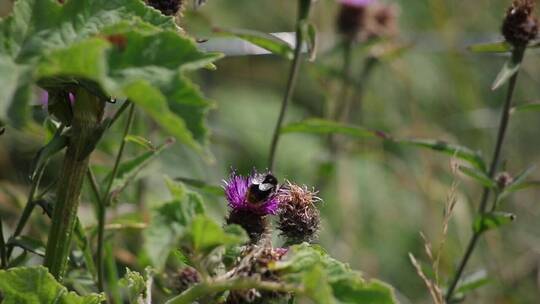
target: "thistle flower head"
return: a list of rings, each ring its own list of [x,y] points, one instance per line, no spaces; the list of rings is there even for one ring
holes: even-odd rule
[[[538,23],[538,19],[534,16],[535,6],[535,0],[514,0],[508,9],[502,26],[502,33],[506,40],[506,41],[515,46],[520,47],[526,46],[529,42],[537,37],[539,24]]]
[[[245,248],[242,253],[242,257],[234,269],[234,277],[248,277],[257,279],[263,281],[271,281],[275,282],[279,281],[279,277],[277,273],[270,268],[272,264],[280,260],[289,251],[285,248],[274,248],[266,246],[250,245]],[[289,295],[285,293],[266,291],[261,291],[254,289],[240,290],[231,292],[228,297],[226,303],[228,304],[251,303],[260,303],[261,300],[273,300],[286,298]],[[266,303],[266,301],[261,302]]]
[[[339,0],[338,2],[345,6],[348,6],[357,8],[364,7],[373,3],[377,1],[375,0]]]
[[[319,211],[315,205],[321,199],[316,196],[316,192],[308,189],[306,186],[301,186],[288,182],[279,190],[278,197],[281,205],[279,215],[278,228],[290,244],[300,243],[305,241],[310,242],[315,238],[320,226],[320,215]]]
[[[260,182],[261,178],[267,174],[263,173],[254,172],[249,176],[245,177],[237,174],[233,171],[230,176],[228,181],[225,181],[225,193],[230,209],[237,211],[247,211],[251,213],[261,215],[276,214],[279,205],[279,201],[274,193],[272,191],[268,196],[257,202],[253,202],[249,200],[250,188]]]
[[[198,271],[193,268],[188,266],[180,270],[180,271],[173,275],[172,279],[172,287],[177,293],[181,293],[189,288],[194,285],[200,282],[200,277]]]
[[[340,0],[341,7],[337,22],[338,31],[349,40],[365,40],[380,37],[389,37],[394,36],[397,32],[397,7],[394,5],[389,5],[381,3],[375,0]]]
[[[183,0],[146,0],[147,4],[160,11],[165,15],[170,16],[174,16],[178,14],[182,9],[185,1]]]

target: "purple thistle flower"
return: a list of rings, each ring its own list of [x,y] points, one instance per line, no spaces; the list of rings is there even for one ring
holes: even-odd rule
[[[257,204],[249,203],[248,197],[249,187],[261,178],[261,173],[253,172],[250,176],[246,177],[242,176],[233,171],[230,176],[228,181],[225,181],[225,191],[227,200],[230,208],[235,211],[249,211],[255,214],[260,215],[276,214],[279,206],[279,201],[275,194],[271,194],[269,197]]]
[[[354,7],[364,7],[376,2],[376,0],[339,0],[338,2],[341,4]]]

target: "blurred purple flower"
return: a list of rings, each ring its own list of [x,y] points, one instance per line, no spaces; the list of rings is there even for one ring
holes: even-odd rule
[[[273,194],[259,204],[253,204],[248,201],[247,198],[249,186],[253,183],[254,178],[256,178],[260,174],[254,171],[250,176],[246,177],[239,175],[234,171],[230,174],[229,181],[225,181],[225,191],[227,200],[230,208],[236,211],[249,211],[259,215],[276,214],[279,206],[279,199]]]
[[[44,90],[40,90],[39,99],[39,103],[45,110],[48,106],[49,100],[49,95],[48,91]],[[71,105],[73,105],[75,101],[75,96],[73,93],[69,92],[68,94]]]
[[[376,2],[376,0],[338,0],[338,2],[344,5],[355,7],[364,7]]]

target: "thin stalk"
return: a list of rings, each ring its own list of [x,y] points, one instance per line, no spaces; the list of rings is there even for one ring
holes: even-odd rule
[[[3,230],[3,226],[1,218],[0,219],[0,268],[6,268],[7,266],[7,251],[6,244],[4,239]]]
[[[352,61],[352,57],[353,41],[347,39],[344,44],[343,49],[343,60],[342,73],[343,81],[341,89],[337,102],[337,104],[334,115],[334,120],[338,121],[344,119],[345,111],[347,107],[349,91],[350,91],[351,71]]]
[[[73,237],[73,233],[77,218],[77,211],[84,178],[88,170],[89,158],[92,151],[89,147],[93,147],[95,143],[95,135],[100,129],[104,106],[104,102],[80,87],[76,93],[77,99],[73,108],[72,134],[65,155],[56,195],[57,199],[53,209],[52,223],[49,234],[44,262],[49,271],[57,280],[62,281],[65,271]]]
[[[38,188],[46,166],[45,164],[37,169],[36,178],[33,179],[30,188],[27,201],[25,207],[14,231],[10,239],[14,239],[20,235],[29,219],[36,204],[34,198],[35,198],[35,194]],[[14,248],[13,245],[8,244],[7,246],[6,259],[9,261]]]
[[[494,148],[492,159],[489,170],[488,175],[492,180],[499,166],[501,152],[505,137],[510,117],[510,113],[513,96],[517,80],[519,71],[518,71],[510,78],[506,97],[500,120],[496,144]],[[446,302],[450,302],[453,296],[456,287],[471,256],[482,233],[483,232],[475,232],[472,236],[467,246],[467,247],[449,287],[445,298]],[[484,214],[486,211],[490,192],[490,188],[484,187],[478,211],[479,214]],[[524,55],[524,49],[515,49],[512,55],[517,62],[521,62]]]
[[[280,111],[273,134],[269,153],[268,168],[271,172],[274,166],[277,147],[279,141],[281,128],[288,105],[294,91],[296,84],[300,67],[302,49],[304,37],[302,26],[303,21],[306,20],[309,9],[309,5],[304,1],[300,1],[300,6],[298,18],[296,25],[296,43],[292,62],[289,73],[284,97],[283,98]]]
[[[202,282],[192,287],[181,294],[167,301],[166,304],[188,304],[193,303],[198,299],[204,296],[221,292],[228,290],[245,290],[255,288],[253,289],[281,292],[301,293],[303,289],[297,286],[283,283],[263,281],[249,278],[238,278],[224,281]]]
[[[125,103],[129,103],[129,110],[128,119],[124,131],[120,145],[112,171],[110,180],[109,180],[105,191],[98,207],[98,238],[96,262],[98,269],[98,285],[99,291],[104,291],[104,239],[105,229],[106,209],[110,202],[111,198],[111,194],[110,192],[119,167],[126,143],[125,138],[129,133],[134,119],[134,104],[128,101]],[[97,187],[92,182],[92,188]],[[95,193],[98,193],[96,188]]]

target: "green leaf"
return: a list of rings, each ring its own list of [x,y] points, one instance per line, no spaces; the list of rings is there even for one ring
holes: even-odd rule
[[[516,216],[514,214],[506,212],[493,212],[480,215],[475,219],[473,224],[473,228],[476,233],[482,233],[488,230],[496,228],[509,223],[515,220]]]
[[[359,272],[351,270],[349,266],[334,259],[329,256],[319,248],[316,248],[307,244],[303,244],[290,247],[289,252],[284,260],[278,262],[271,266],[271,269],[278,271],[284,275],[285,280],[294,283],[301,283],[308,284],[306,287],[307,296],[315,299],[322,297],[324,300],[318,303],[331,303],[333,298],[339,303],[374,303],[387,304],[397,303],[393,294],[392,288],[386,284],[376,280],[367,281],[363,279]],[[320,290],[311,288],[310,282],[317,282]],[[332,291],[332,298],[330,298],[325,291],[329,286]],[[322,269],[323,273],[319,273]]]
[[[79,1],[70,1],[62,6],[55,0],[19,0],[15,6],[13,15],[0,22],[0,80],[4,85],[4,93],[0,98],[0,120],[4,120],[11,104],[19,106],[27,103],[21,90],[26,90],[34,82],[47,89],[61,89],[69,85],[81,85],[103,99],[113,95],[119,99],[128,98],[144,110],[166,131],[185,144],[200,152],[204,152],[202,148],[207,141],[208,133],[204,121],[208,110],[212,104],[202,97],[198,89],[183,76],[183,72],[206,66],[220,56],[213,54],[206,54],[199,51],[192,41],[180,35],[173,19],[162,15],[139,0],[95,0],[90,4]],[[19,110],[10,112],[23,113]]]
[[[520,67],[523,56],[523,52],[516,52],[518,51],[512,53],[512,55],[506,62],[497,76],[492,86],[492,90],[495,90],[499,88],[509,80],[513,76],[517,73]]]
[[[503,190],[499,195],[499,200],[501,200],[508,196],[509,194],[528,187],[532,187],[536,184],[533,182],[528,183],[526,180],[528,176],[533,173],[537,166],[533,165],[529,166],[529,167],[517,174],[512,183],[503,189]]]
[[[426,148],[436,151],[441,152],[454,157],[467,161],[478,169],[484,172],[486,171],[486,166],[484,161],[480,153],[472,150],[466,147],[461,146],[453,144],[438,140],[426,139],[398,139],[394,141],[401,144],[411,145],[419,147]]]
[[[213,220],[203,215],[200,215],[194,218],[189,228],[189,234],[186,236],[194,252],[208,253],[212,250],[219,246],[238,245],[242,244],[248,241],[249,239],[245,231],[240,226],[234,225],[230,225],[223,228]]]
[[[32,162],[32,170],[31,168],[32,175],[30,176],[31,180],[34,180],[41,167],[54,155],[59,152],[65,147],[67,146],[69,140],[67,135],[62,134],[62,129],[58,129],[52,139],[43,147],[38,151]]]
[[[516,106],[511,109],[511,114],[513,114],[519,112],[535,112],[540,111],[540,102],[531,102],[533,103],[529,103],[521,105]]]
[[[456,288],[456,293],[458,294],[465,295],[470,292],[475,290],[491,282],[491,279],[487,276],[487,272],[484,270],[480,270],[469,275],[461,280],[458,284]]]
[[[380,137],[384,135],[379,132],[360,127],[323,119],[313,118],[298,122],[288,124],[281,129],[281,133],[301,133],[324,134],[341,134],[359,138],[374,137],[378,136]]]
[[[497,183],[488,176],[483,172],[475,168],[472,168],[464,166],[459,166],[459,170],[468,176],[472,178],[478,182],[482,185],[489,188],[493,188],[497,187]]]
[[[30,238],[31,237],[23,236],[19,236],[14,239],[9,240],[8,244],[11,244],[18,247],[35,254],[43,257],[45,254],[45,246],[42,241]]]
[[[117,174],[114,180],[112,185],[111,192],[117,195],[130,183],[136,178],[140,171],[146,167],[150,162],[158,157],[161,153],[164,150],[172,145],[174,141],[168,139],[166,142],[158,147],[154,150],[148,151],[134,158],[124,162],[120,164]],[[105,178],[106,181],[110,180],[110,172]]]
[[[128,299],[130,304],[140,303],[144,300],[142,295],[145,290],[145,281],[143,276],[139,272],[133,271],[126,267],[126,273],[124,277],[120,280],[119,284],[124,287],[127,291]]]
[[[302,282],[305,288],[305,294],[310,298],[316,303],[324,304],[328,304],[337,303],[337,302],[333,294],[333,291],[331,287],[328,283],[327,277],[326,273],[322,267],[322,265],[316,265],[310,269],[305,272],[302,279]]]
[[[317,45],[318,47],[317,31],[315,27],[312,23],[302,23],[302,27],[303,35],[305,38],[305,42],[307,46],[308,53],[308,57],[310,61],[315,61],[316,57]]]
[[[197,188],[206,193],[218,196],[223,196],[224,194],[224,190],[222,187],[214,185],[209,184],[203,181],[189,178],[181,177],[176,177],[175,180],[183,183],[190,186]]]
[[[294,51],[288,43],[281,39],[277,37],[270,34],[265,33],[252,30],[240,29],[216,29],[216,32],[224,35],[237,37],[241,39],[245,40],[255,45],[265,49],[272,53],[283,57],[287,59],[292,60],[294,55]]]
[[[0,290],[3,296],[3,304],[38,303],[78,304],[97,304],[104,301],[105,297],[100,294],[92,294],[84,296],[80,296],[73,292],[69,292],[66,288],[58,283],[45,267],[40,266],[36,267],[24,267],[14,268],[7,270],[0,270]]]
[[[143,232],[144,240],[144,247],[149,256],[151,262],[158,271],[162,270],[171,251],[177,248],[180,240],[186,234],[188,227],[196,216],[204,214],[204,206],[201,197],[196,193],[188,190],[181,184],[166,180],[173,197],[173,200],[162,205],[152,211],[149,227]]]
[[[147,150],[154,151],[158,149],[153,145],[151,141],[141,136],[133,135],[129,134],[131,135],[128,135],[123,139],[127,142],[131,142],[136,144],[146,149]]]
[[[512,50],[512,46],[505,41],[497,41],[499,42],[482,43],[469,46],[468,49],[473,52],[482,53],[506,53],[511,51]]]
[[[3,92],[0,96],[0,120],[5,120],[8,112],[12,122],[16,127],[24,124],[28,111],[28,103],[31,96],[29,89],[36,60],[54,50],[67,47],[76,42],[98,34],[103,28],[120,22],[136,24],[146,22],[154,26],[174,30],[176,26],[172,18],[163,16],[158,12],[147,7],[139,0],[102,0],[94,1],[90,4],[79,1],[74,1],[61,5],[55,0],[19,0],[14,3],[12,15],[0,20],[0,79],[3,85]]]

